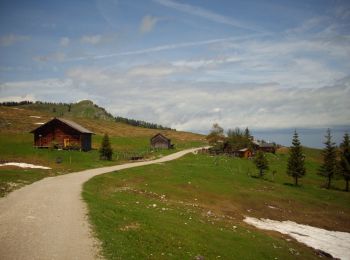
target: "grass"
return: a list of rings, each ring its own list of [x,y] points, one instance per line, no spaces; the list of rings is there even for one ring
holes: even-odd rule
[[[204,140],[202,135],[178,131],[148,129],[115,122],[103,109],[95,107],[91,102],[85,101],[73,105],[70,113],[67,106],[55,104],[33,104],[24,106],[12,107],[0,106],[0,161],[24,162],[51,167],[53,170],[35,170],[27,171],[12,167],[4,167],[0,168],[0,190],[4,191],[0,195],[3,196],[8,192],[25,184],[31,183],[47,176],[52,176],[86,169],[118,164],[129,160],[131,156],[142,156],[145,158],[154,158],[191,147],[199,146],[204,144]],[[64,151],[45,149],[33,149],[33,136],[29,132],[40,125],[36,124],[46,122],[54,116],[62,116],[62,113],[65,118],[70,119],[80,124],[96,133],[93,137],[92,142],[93,150],[88,152],[68,151]],[[175,149],[171,150],[150,151],[149,138],[160,131],[171,139],[175,145]],[[108,133],[115,153],[112,161],[100,161],[98,151],[104,133]],[[8,177],[9,171],[12,174],[10,180]],[[21,185],[14,185],[14,183],[21,183]],[[57,164],[57,159],[62,162]],[[54,107],[56,112],[52,113]],[[33,176],[33,178],[28,178],[28,176]]]
[[[83,197],[88,204],[91,219],[98,237],[102,242],[104,255],[110,259],[169,259],[192,259],[199,254],[207,259],[226,259],[318,259],[311,249],[292,241],[286,241],[283,236],[276,233],[259,231],[241,222],[245,215],[281,220],[290,220],[332,230],[350,231],[350,194],[340,190],[344,182],[335,181],[333,190],[322,189],[323,179],[317,175],[319,151],[305,148],[307,174],[301,181],[302,185],[298,187],[292,186],[293,180],[285,174],[287,154],[268,155],[271,171],[262,179],[256,178],[257,172],[252,161],[222,156],[214,157],[206,155],[189,155],[181,159],[163,164],[125,170],[115,173],[106,174],[93,178],[84,185]],[[276,171],[275,177],[270,173]],[[296,250],[300,255],[295,255]]]
[[[23,162],[46,166],[52,168],[52,170],[34,170],[30,171],[31,175],[36,176],[28,181],[29,172],[20,168],[10,167],[4,167],[0,168],[0,188],[4,192],[0,192],[0,196],[4,196],[7,192],[24,185],[13,185],[10,183],[17,183],[28,184],[47,176],[53,176],[87,169],[119,164],[130,160],[131,156],[142,156],[146,158],[155,158],[184,149],[189,147],[202,145],[202,143],[195,141],[186,143],[174,140],[176,144],[176,148],[171,150],[164,150],[152,151],[149,147],[149,139],[146,137],[111,137],[110,139],[115,153],[112,161],[103,161],[99,160],[99,155],[98,150],[103,136],[97,135],[93,135],[93,150],[88,152],[55,150],[47,149],[39,149],[33,148],[33,137],[31,134],[9,133],[0,134],[0,161],[19,162]],[[12,172],[12,178],[8,178],[8,172]]]
[[[0,172],[0,197],[4,196],[10,192],[23,186],[26,185],[30,184],[43,178],[51,175],[51,173],[44,170],[40,170],[26,169],[19,171],[17,168],[13,167],[8,167],[5,169],[1,169]]]

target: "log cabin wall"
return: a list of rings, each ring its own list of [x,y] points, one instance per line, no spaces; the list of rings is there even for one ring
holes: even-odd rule
[[[92,133],[82,133],[58,119],[54,119],[49,122],[33,131],[34,135],[34,147],[49,147],[53,144],[57,145],[58,148],[64,148],[68,149],[73,148],[80,149],[84,151],[88,151],[91,150],[91,141]]]

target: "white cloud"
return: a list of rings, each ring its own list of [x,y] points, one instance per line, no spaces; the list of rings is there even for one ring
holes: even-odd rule
[[[256,26],[251,25],[246,22],[244,22],[213,12],[209,10],[204,9],[200,7],[187,4],[181,3],[171,0],[152,0],[155,2],[162,5],[176,10],[182,12],[186,13],[191,15],[200,17],[210,21],[231,26],[245,29],[258,32],[262,32],[262,30]]]
[[[273,83],[257,84],[243,84],[216,82],[192,82],[167,80],[166,76],[173,72],[154,67],[148,70],[144,67],[139,66],[128,71],[103,71],[97,68],[86,68],[82,67],[70,70],[65,80],[52,79],[40,81],[0,83],[0,92],[2,97],[32,95],[38,100],[75,101],[80,99],[89,98],[118,115],[151,121],[171,126],[180,130],[188,130],[201,131],[209,129],[213,122],[217,122],[225,128],[242,127],[248,126],[253,129],[270,128],[305,127],[327,127],[339,125],[350,124],[350,105],[348,101],[350,97],[350,77],[344,79],[331,87],[289,88],[285,86]]]
[[[145,65],[137,66],[132,68],[127,72],[127,76],[132,77],[158,77],[162,77],[182,72],[186,72],[184,68],[174,66],[170,64],[161,64],[153,65],[147,64],[149,65]]]
[[[0,46],[2,46],[7,47],[12,45],[16,43],[30,40],[30,38],[29,36],[21,35],[12,34],[8,34],[0,37]]]
[[[70,43],[70,39],[67,37],[62,37],[60,40],[60,45],[64,47],[67,47]]]
[[[81,37],[81,41],[82,43],[95,45],[100,43],[102,39],[102,36],[100,35],[86,35]]]
[[[255,37],[265,35],[263,34],[255,34],[253,35],[242,36],[234,37],[220,38],[212,39],[201,41],[186,42],[170,44],[156,46],[151,48],[142,49],[122,52],[105,54],[105,55],[84,56],[68,59],[71,61],[77,61],[91,59],[106,59],[114,57],[123,56],[139,55],[152,53],[171,50],[186,48],[199,46],[203,46],[215,44],[220,43],[240,41],[249,39]]]
[[[35,96],[31,94],[25,94],[27,95],[17,96],[12,96],[0,97],[0,102],[11,101],[15,102],[26,101],[36,101]]]
[[[146,33],[151,32],[154,28],[156,24],[160,19],[158,17],[150,16],[152,15],[148,15],[144,16],[141,22],[140,27],[139,29],[141,33]]]

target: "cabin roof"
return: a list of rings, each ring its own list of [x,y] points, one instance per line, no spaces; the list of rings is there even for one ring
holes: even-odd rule
[[[276,146],[272,143],[265,143],[259,142],[255,140],[253,140],[253,144],[254,144],[262,148],[268,148]]]
[[[165,139],[170,142],[171,140],[163,135],[164,134],[159,133],[157,134],[151,138],[151,142],[152,141],[157,137],[158,137],[158,136],[163,138],[164,139]]]
[[[66,119],[60,118],[54,118],[49,121],[35,129],[30,132],[33,133],[39,129],[44,127],[51,122],[55,120],[57,120],[67,125],[81,133],[91,134],[95,134],[93,132],[74,122]]]
[[[260,147],[271,148],[269,147],[273,147],[276,146],[272,143],[264,143],[260,144]]]

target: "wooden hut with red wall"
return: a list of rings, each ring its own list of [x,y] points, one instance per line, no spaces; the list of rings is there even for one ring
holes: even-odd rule
[[[253,153],[252,152],[249,148],[245,148],[241,149],[237,151],[236,152],[237,155],[242,158],[251,158]]]
[[[46,148],[50,147],[54,145],[58,148],[67,149],[78,149],[83,151],[87,151],[91,150],[92,142],[92,136],[93,132],[74,122],[66,119],[58,118],[54,118],[30,132],[34,134],[34,146],[38,148]]]

